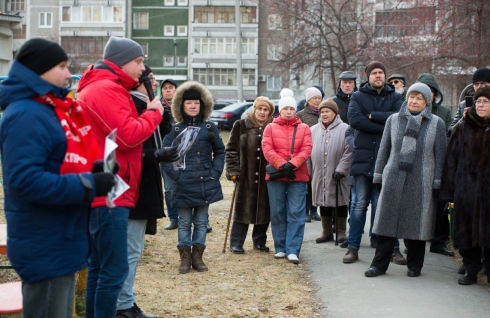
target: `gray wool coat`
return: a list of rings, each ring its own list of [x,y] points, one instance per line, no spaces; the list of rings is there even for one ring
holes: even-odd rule
[[[415,156],[413,163],[413,170],[409,172],[399,169],[402,143],[408,120],[411,116],[405,101],[400,112],[389,117],[385,126],[376,162],[373,183],[381,183],[382,187],[378,202],[373,229],[374,233],[385,236],[417,240],[429,240],[433,238],[435,222],[435,215],[436,199],[433,195],[433,189],[440,189],[441,180],[446,150],[445,124],[441,118],[431,114],[430,104],[417,116],[423,116],[416,141]]]
[[[340,181],[338,197],[338,206],[348,205],[349,201],[350,187],[348,184],[349,169],[352,156],[352,149],[348,144],[345,137],[345,133],[349,126],[342,122],[338,114],[326,130],[320,118],[317,124],[311,127],[312,139],[313,146],[309,162],[309,166],[312,176],[311,180],[312,186],[312,204],[316,206],[331,207],[335,207],[336,203],[336,182],[333,178],[333,173],[337,171],[344,174],[345,178]]]

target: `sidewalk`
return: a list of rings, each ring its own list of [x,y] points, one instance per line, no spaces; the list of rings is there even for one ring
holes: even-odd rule
[[[373,258],[375,250],[369,246],[369,235],[364,233],[359,252],[359,260],[352,264],[342,264],[342,258],[348,250],[335,246],[335,242],[316,244],[315,239],[321,232],[321,222],[313,221],[306,224],[305,234],[300,261],[309,268],[314,286],[318,291],[317,295],[323,305],[322,317],[335,318],[389,318],[393,317],[402,318],[424,317],[429,318],[449,318],[490,317],[490,294],[485,286],[476,284],[468,286],[458,285],[457,280],[460,276],[457,272],[458,266],[453,258],[429,252],[429,242],[426,250],[424,266],[420,277],[411,278],[406,275],[407,267],[391,263],[386,274],[378,277],[368,278],[364,276],[364,271],[368,269]],[[367,217],[365,233],[369,233],[369,217]],[[401,252],[405,247],[401,240]]]

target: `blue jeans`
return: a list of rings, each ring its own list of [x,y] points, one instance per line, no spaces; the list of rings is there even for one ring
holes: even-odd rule
[[[374,187],[372,182],[374,178],[360,175],[361,176],[354,176],[354,182],[351,188],[351,195],[350,218],[349,226],[348,247],[358,250],[360,249],[360,244],[366,220],[367,208],[371,202],[371,222],[369,232],[369,236],[377,236],[372,231],[379,195],[379,192]],[[397,239],[395,244],[395,248],[399,248],[399,240]]]
[[[268,181],[267,184],[270,204],[271,224],[275,253],[284,252],[288,255],[293,254],[299,256],[304,235],[305,223],[306,187],[306,182],[294,182]]]
[[[162,170],[162,174],[164,185],[164,189],[165,193],[164,193],[166,208],[167,206],[167,213],[170,220],[171,221],[178,221],[178,209],[174,207],[171,206],[171,193],[173,182],[171,178]]]
[[[128,248],[128,260],[129,270],[128,275],[124,282],[123,287],[119,294],[117,301],[117,310],[122,310],[132,308],[135,302],[135,294],[133,289],[138,263],[143,251],[145,242],[145,231],[148,220],[143,220],[129,219],[127,232],[128,242],[127,244]]]
[[[34,317],[67,318],[72,317],[74,301],[75,273],[63,276],[56,277],[33,283],[22,282],[23,308],[22,316],[27,318]]]
[[[196,244],[200,244],[206,247],[206,240],[208,217],[208,213],[209,205],[205,205],[197,207],[189,208],[178,208],[179,217],[178,220],[178,246],[195,246]],[[194,230],[191,229],[192,225],[194,225]]]
[[[86,318],[106,318],[115,316],[118,295],[128,274],[128,248],[127,229],[129,212],[129,208],[123,207],[107,208],[109,207],[99,207],[91,210],[89,227],[91,239],[91,253],[89,261],[88,274],[86,293]]]

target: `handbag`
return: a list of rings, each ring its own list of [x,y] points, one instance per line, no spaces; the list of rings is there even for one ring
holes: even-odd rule
[[[280,178],[287,177],[287,176],[284,171],[278,170],[273,166],[269,164],[265,168],[266,173],[269,175],[269,181],[271,181],[276,180]],[[285,159],[288,161],[293,157],[294,151],[294,146],[296,133],[297,129],[297,124],[294,128],[292,141],[291,154],[291,158]]]

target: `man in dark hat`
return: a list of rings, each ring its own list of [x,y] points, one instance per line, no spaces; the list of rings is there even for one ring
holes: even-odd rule
[[[388,78],[387,82],[392,85],[394,86],[396,92],[402,95],[403,100],[407,99],[406,98],[406,88],[405,90],[406,82],[405,77],[401,74],[393,74]]]
[[[347,114],[349,102],[351,97],[354,92],[358,90],[356,83],[357,76],[354,72],[350,71],[343,71],[339,76],[339,84],[337,89],[336,94],[332,99],[334,100],[337,105],[339,109],[338,113],[340,117],[343,122],[348,124],[348,118]]]
[[[78,102],[67,97],[68,91],[66,87],[70,78],[68,67],[68,56],[59,44],[39,37],[25,42],[18,52],[6,80],[0,84],[0,107],[4,110],[0,132],[0,145],[2,164],[4,195],[4,207],[7,224],[8,259],[22,280],[23,317],[43,317],[64,318],[72,316],[76,272],[87,267],[90,243],[88,233],[90,204],[95,196],[104,197],[116,183],[112,173],[95,172],[94,162],[102,157],[96,148],[93,133]]]

